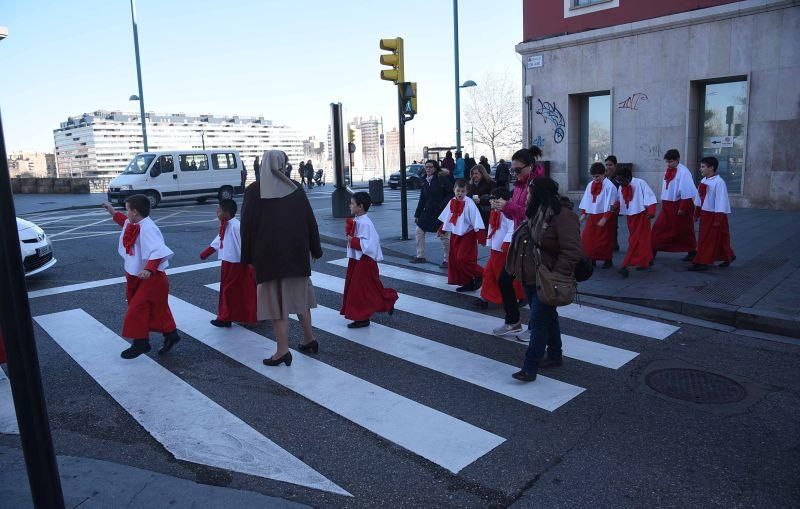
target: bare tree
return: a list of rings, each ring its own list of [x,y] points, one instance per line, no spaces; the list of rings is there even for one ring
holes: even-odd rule
[[[519,146],[522,141],[521,103],[519,90],[509,78],[507,74],[498,75],[486,74],[479,86],[470,88],[470,102],[467,112],[467,119],[472,125],[475,141],[491,149],[493,162],[497,162],[497,150],[508,146]]]

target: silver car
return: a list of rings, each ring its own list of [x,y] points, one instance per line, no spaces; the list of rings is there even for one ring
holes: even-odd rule
[[[32,222],[16,217],[22,258],[24,267],[25,275],[30,276],[43,271],[55,265],[57,261],[54,257],[52,243],[43,230]]]

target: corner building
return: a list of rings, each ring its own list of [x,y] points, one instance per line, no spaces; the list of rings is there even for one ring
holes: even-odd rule
[[[591,162],[603,161],[608,154],[616,155],[620,163],[632,163],[634,174],[644,179],[658,192],[664,170],[663,153],[677,147],[683,161],[700,180],[698,160],[708,155],[720,159],[719,173],[727,183],[733,207],[800,209],[800,158],[796,150],[800,140],[800,2],[789,0],[574,0],[552,1],[523,0],[524,42],[515,47],[523,62],[523,114],[525,143],[541,146],[553,177],[574,196],[586,187]]]

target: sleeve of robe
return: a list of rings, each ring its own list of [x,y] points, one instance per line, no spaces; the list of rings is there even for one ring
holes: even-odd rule
[[[245,264],[252,264],[251,253],[251,246],[254,240],[254,235],[257,230],[257,225],[258,218],[252,215],[254,190],[255,188],[252,184],[246,189],[243,201],[242,211],[240,216],[241,228],[242,253],[241,262]]]
[[[304,206],[306,210],[309,240],[309,246],[311,254],[314,259],[320,259],[323,255],[317,221],[310,203],[305,194],[303,196]]]

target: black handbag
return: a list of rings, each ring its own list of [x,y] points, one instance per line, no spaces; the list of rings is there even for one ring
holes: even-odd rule
[[[591,278],[593,274],[593,266],[590,260],[584,255],[582,255],[581,258],[576,265],[574,273],[575,275],[575,280],[578,282],[583,282]]]

